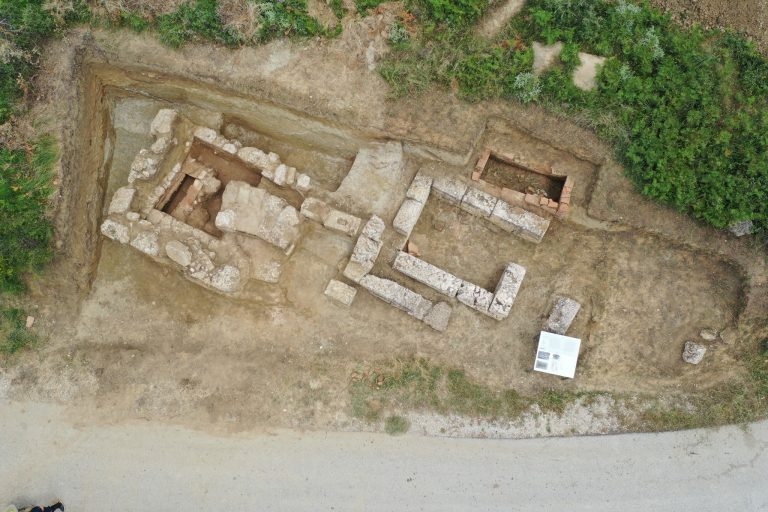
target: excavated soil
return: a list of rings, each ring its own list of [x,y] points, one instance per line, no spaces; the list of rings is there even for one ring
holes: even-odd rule
[[[369,66],[371,57],[353,49],[378,48],[391,16],[386,11],[346,27],[341,39],[300,44],[284,42],[234,51],[207,46],[171,51],[151,39],[123,32],[78,30],[50,47],[41,77],[42,99],[34,112],[40,123],[60,133],[62,154],[56,209],[57,258],[45,275],[33,283],[32,299],[38,328],[49,342],[4,364],[0,371],[0,396],[61,401],[88,419],[157,418],[205,428],[241,429],[272,425],[335,429],[368,428],[351,417],[347,389],[351,371],[379,360],[417,355],[443,365],[464,367],[473,379],[496,388],[509,387],[530,393],[549,388],[671,395],[704,391],[742,377],[741,343],[713,342],[702,365],[685,365],[680,358],[683,343],[705,328],[736,328],[742,341],[762,325],[768,276],[765,253],[748,242],[701,225],[640,197],[595,135],[533,108],[497,103],[466,105],[444,92],[393,102],[387,99],[387,86]],[[149,143],[148,126],[157,109],[172,106],[198,124],[219,126],[226,135],[279,152],[289,164],[306,170],[328,194],[338,188],[360,146],[374,140],[403,140],[411,176],[422,162],[469,175],[483,146],[518,153],[530,161],[566,169],[577,180],[568,221],[555,221],[539,246],[499,232],[492,225],[431,197],[412,237],[424,259],[492,290],[508,261],[522,264],[529,270],[509,319],[499,323],[456,304],[448,331],[440,334],[360,290],[350,309],[330,302],[322,293],[329,279],[339,276],[354,241],[312,224],[275,285],[251,281],[244,299],[234,300],[195,285],[173,269],[99,236],[98,227],[113,191],[124,183],[134,154]],[[531,372],[536,336],[556,295],[575,297],[584,306],[568,334],[583,338],[580,366],[574,381]],[[390,269],[394,251],[384,251],[373,273],[402,281],[434,301],[439,296]],[[548,425],[528,434],[568,431]],[[587,427],[578,432],[600,431],[605,426]]]

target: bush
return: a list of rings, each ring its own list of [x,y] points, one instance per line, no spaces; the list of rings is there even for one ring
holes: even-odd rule
[[[444,24],[454,28],[462,27],[470,24],[477,20],[488,6],[488,0],[410,0],[408,3],[409,8],[425,21],[435,24]]]
[[[409,421],[405,418],[397,415],[393,415],[386,418],[385,423],[385,430],[388,434],[393,435],[398,435],[406,433],[409,429],[410,425]]]
[[[44,139],[37,143],[29,154],[23,150],[10,150],[6,148],[0,148],[0,216],[3,220],[0,224],[0,291],[11,292],[18,292],[24,289],[23,277],[25,273],[39,268],[50,260],[52,253],[51,249],[52,227],[46,216],[47,201],[51,191],[50,183],[52,166],[56,157],[55,147],[51,139]]]

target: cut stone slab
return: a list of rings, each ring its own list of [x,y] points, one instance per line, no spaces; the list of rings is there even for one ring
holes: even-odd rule
[[[485,218],[490,217],[498,200],[497,198],[485,192],[473,187],[469,187],[460,204],[460,207],[464,210],[474,215]]]
[[[393,228],[399,233],[408,237],[411,233],[417,222],[424,208],[424,203],[418,201],[413,199],[406,198],[403,202],[393,222]]]
[[[404,311],[422,321],[433,305],[431,302],[419,294],[393,281],[381,278],[368,274],[361,279],[360,285],[376,297]]]
[[[707,328],[700,331],[700,337],[706,341],[715,341],[719,336],[719,334],[717,330]]]
[[[463,282],[461,279],[433,265],[407,253],[402,251],[398,253],[393,265],[394,269],[439,292],[450,297],[455,297]]]
[[[447,302],[438,302],[433,306],[425,316],[423,320],[427,325],[440,332],[444,332],[448,325],[452,312],[452,308]]]
[[[537,42],[533,42],[532,46],[534,54],[533,73],[538,76],[551,67],[557,60],[562,50],[563,46],[563,42],[557,42],[551,45],[547,45]]]
[[[111,239],[124,244],[129,243],[130,239],[128,227],[112,219],[106,219],[102,224],[100,229],[102,234]]]
[[[146,149],[141,149],[132,162],[129,173],[128,182],[132,183],[137,179],[148,179],[152,177],[157,173],[158,167],[158,159]]]
[[[462,303],[474,309],[487,314],[490,306],[493,300],[493,294],[487,290],[476,285],[475,284],[464,281],[458,290],[456,298]]]
[[[509,20],[521,11],[525,3],[525,0],[507,0],[483,16],[476,29],[477,34],[486,38],[493,38],[501,32],[507,24]]]
[[[432,191],[439,197],[452,204],[459,205],[467,190],[468,185],[457,177],[449,176],[441,176],[434,179],[432,185]]]
[[[253,187],[244,182],[232,181],[227,184],[222,199],[222,208],[215,220],[216,227],[227,232],[239,232],[252,235],[262,239],[286,251],[290,250],[296,242],[300,234],[299,226],[300,220],[297,210],[282,199],[269,193],[264,189]]]
[[[311,178],[307,174],[299,173],[296,178],[296,181],[294,187],[297,191],[303,194],[307,193],[311,188]]]
[[[111,214],[123,214],[130,210],[131,203],[135,195],[136,189],[132,187],[119,187],[116,191],[109,206],[108,213]]]
[[[498,283],[494,293],[492,302],[488,310],[489,315],[498,320],[502,320],[508,316],[510,312],[526,273],[526,269],[520,265],[513,263],[509,263],[505,269]]]
[[[231,265],[224,265],[217,268],[212,272],[210,279],[210,285],[223,292],[231,293],[237,290],[240,284],[240,272],[238,268]]]
[[[385,229],[385,223],[379,216],[373,215],[364,226],[361,235],[374,240],[381,240],[381,238]]]
[[[515,234],[535,243],[539,243],[543,238],[550,224],[550,220],[518,207],[509,205],[507,202],[500,200],[496,204],[490,218],[492,223],[507,231]]]
[[[557,334],[564,335],[580,310],[581,306],[577,301],[567,297],[562,297],[557,299],[543,329],[543,330]]]
[[[159,256],[159,245],[158,234],[153,231],[139,233],[130,243],[131,246],[148,255],[153,256]]]
[[[359,282],[362,278],[371,271],[382,247],[382,241],[374,240],[361,235],[358,239],[349,261],[343,272],[344,276],[355,282]]]
[[[350,306],[355,298],[357,291],[354,287],[348,285],[340,281],[332,279],[328,284],[324,292],[325,295],[339,303],[346,306]]]
[[[361,210],[370,212],[385,218],[391,215],[392,205],[396,203],[404,178],[404,156],[401,142],[388,142],[386,143],[372,143],[360,149],[350,170],[335,193],[342,200],[342,204],[351,203]]]
[[[702,361],[707,349],[705,346],[699,344],[692,341],[687,341],[684,346],[682,357],[684,361],[690,364],[698,364]]]
[[[754,229],[754,224],[750,219],[745,221],[738,222],[729,226],[728,229],[731,233],[738,237],[745,236],[753,233]]]
[[[332,211],[332,208],[322,201],[315,198],[306,198],[302,203],[300,211],[301,215],[309,219],[323,224]]]
[[[150,135],[154,137],[168,137],[172,133],[174,124],[178,117],[178,113],[172,109],[160,109],[151,123],[150,128]]]
[[[173,240],[165,244],[165,250],[166,254],[170,259],[183,267],[187,267],[191,263],[192,257],[191,252],[186,245],[179,241]]]
[[[583,90],[588,91],[596,88],[597,84],[596,78],[599,71],[606,59],[602,57],[586,53],[579,52],[580,65],[573,71],[573,81],[575,86]]]
[[[349,236],[355,236],[359,229],[362,222],[361,219],[353,215],[338,210],[332,209],[324,221],[323,224],[326,228],[340,232]]]
[[[406,193],[406,197],[422,203],[426,202],[429,196],[431,190],[433,179],[429,176],[421,174],[417,174],[414,178],[409,188]]]

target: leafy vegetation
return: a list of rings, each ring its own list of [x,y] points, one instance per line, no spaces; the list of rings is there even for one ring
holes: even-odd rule
[[[0,310],[0,354],[11,355],[19,351],[24,348],[32,345],[38,341],[38,336],[26,327],[25,314],[23,310],[15,308],[4,308]]]
[[[473,417],[498,418],[517,418],[536,402],[541,410],[562,413],[567,405],[579,398],[589,397],[592,393],[574,393],[550,389],[537,396],[524,396],[512,389],[497,391],[471,380],[463,370],[432,365],[427,360],[410,358],[383,362],[374,370],[365,373],[359,372],[354,374],[350,388],[353,415],[370,422],[379,421],[386,408],[396,408],[410,410],[430,410],[442,414],[455,414]]]
[[[410,425],[409,421],[405,418],[401,416],[397,415],[393,415],[388,417],[385,421],[385,430],[388,434],[393,435],[397,435],[406,433],[409,429]]]
[[[433,83],[452,88],[468,101],[502,98],[539,102],[553,109],[579,114],[603,137],[614,143],[625,169],[643,193],[721,229],[740,220],[752,220],[760,230],[768,230],[768,63],[747,40],[729,32],[684,29],[653,9],[621,0],[529,0],[523,13],[515,18],[495,41],[477,40],[464,25],[481,14],[486,2],[475,2],[460,14],[445,14],[453,11],[440,7],[444,2],[414,0],[409,4],[420,22],[421,31],[397,45],[379,70],[397,97],[422,92]],[[596,91],[584,92],[572,84],[571,73],[579,63],[580,50],[607,57]],[[532,41],[564,42],[559,64],[540,77],[532,75]],[[457,9],[467,4],[448,2]]]

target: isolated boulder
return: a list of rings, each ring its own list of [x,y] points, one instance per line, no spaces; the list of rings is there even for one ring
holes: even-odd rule
[[[684,346],[682,357],[684,361],[690,364],[699,364],[702,360],[706,352],[706,347],[700,344],[696,343],[692,341],[687,341]]]

